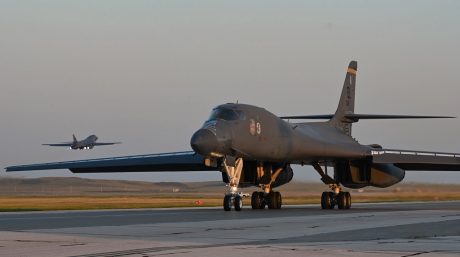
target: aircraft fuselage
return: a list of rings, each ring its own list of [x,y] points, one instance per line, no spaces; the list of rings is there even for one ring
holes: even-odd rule
[[[326,122],[306,123],[290,123],[281,119],[265,109],[245,104],[224,104],[213,109],[213,113],[208,121],[192,136],[191,145],[194,150],[204,156],[222,156],[229,155],[241,157],[247,160],[258,160],[297,163],[308,162],[317,158],[346,159],[360,159],[370,155],[371,148],[360,144],[352,138]]]
[[[95,135],[91,135],[86,138],[86,139],[79,141],[74,142],[70,147],[70,148],[75,150],[78,149],[92,149],[98,139],[99,138]]]

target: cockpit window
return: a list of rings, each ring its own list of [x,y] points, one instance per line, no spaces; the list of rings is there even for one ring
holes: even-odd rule
[[[220,119],[229,121],[236,120],[243,118],[244,116],[242,112],[236,111],[229,109],[219,108],[217,108],[213,110],[208,120],[211,120]]]

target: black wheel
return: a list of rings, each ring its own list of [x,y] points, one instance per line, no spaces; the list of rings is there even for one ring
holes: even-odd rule
[[[270,192],[267,196],[267,204],[269,209],[276,209],[277,204],[277,200],[275,192],[271,191],[273,192]]]
[[[282,204],[282,198],[280,193],[272,191],[267,196],[267,204],[269,209],[280,209]]]
[[[329,196],[328,192],[323,192],[321,196],[321,208],[324,209],[328,209],[331,207],[329,207],[330,205]]]
[[[351,207],[351,202],[352,204],[351,198],[351,194],[348,192],[343,192],[345,193],[346,205],[346,209],[350,209]]]
[[[340,192],[337,196],[337,200],[338,208],[341,209],[347,209],[347,196],[346,192]]]
[[[263,209],[265,208],[264,193],[262,192],[253,192],[251,199],[251,205],[252,209]]]
[[[251,205],[252,209],[259,209],[260,203],[259,192],[256,191],[252,193],[251,200]]]
[[[276,204],[276,209],[281,209],[282,204],[282,200],[281,193],[279,192],[275,192]]]
[[[334,209],[335,205],[335,196],[333,192],[323,192],[321,198],[321,208],[324,209]]]
[[[232,202],[232,197],[230,195],[226,195],[224,198],[223,203],[223,207],[225,211],[229,211],[231,210]]]
[[[260,200],[259,205],[259,209],[265,209],[265,206],[266,204],[264,192],[258,192],[258,196]]]
[[[336,203],[335,199],[335,195],[334,192],[328,192],[330,205],[330,209],[334,209]]]
[[[235,195],[234,201],[234,205],[235,211],[241,211],[243,206],[243,204],[242,197],[238,195],[236,197]]]

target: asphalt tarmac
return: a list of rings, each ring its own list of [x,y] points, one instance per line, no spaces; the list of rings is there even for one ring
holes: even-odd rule
[[[369,204],[354,204],[350,210],[321,210],[318,205],[295,206],[285,206],[280,210],[251,210],[249,205],[240,212],[225,212],[219,208],[189,208],[133,210],[75,211],[0,213],[0,256],[176,256],[233,256],[237,255],[252,256],[384,256],[460,256],[460,202],[452,202]]]

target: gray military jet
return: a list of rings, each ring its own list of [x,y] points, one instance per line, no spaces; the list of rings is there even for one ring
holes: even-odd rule
[[[15,166],[7,167],[5,171],[45,170],[50,169],[68,169],[74,173],[117,172],[189,171],[213,170],[222,172],[222,178],[228,187],[223,203],[224,210],[228,211],[234,208],[237,212],[243,208],[242,194],[238,188],[254,186],[260,189],[252,193],[251,202],[252,209],[280,209],[282,204],[282,196],[273,189],[289,182],[293,176],[291,165],[312,165],[319,174],[322,180],[332,190],[321,193],[321,208],[332,209],[337,205],[339,209],[349,209],[351,205],[351,195],[344,188],[360,188],[368,186],[384,188],[395,184],[403,180],[406,170],[440,170],[447,171],[460,170],[460,154],[387,149],[379,145],[362,145],[351,136],[352,124],[362,119],[446,118],[453,118],[442,116],[419,116],[354,114],[357,61],[351,61],[348,67],[338,107],[335,114],[306,116],[289,116],[279,117],[262,108],[250,105],[229,103],[217,106],[202,127],[194,133],[191,139],[191,146],[194,151],[132,156]],[[319,122],[290,122],[290,120],[327,119]],[[328,172],[328,167],[332,167],[332,172]]]
[[[68,147],[73,150],[81,149],[93,149],[95,145],[96,146],[98,146],[119,144],[122,142],[110,142],[106,143],[96,142],[99,138],[95,135],[91,135],[84,139],[85,140],[78,141],[75,136],[76,135],[72,135],[73,137],[73,141],[71,142],[67,142],[51,144],[41,144],[44,145],[51,146]]]

